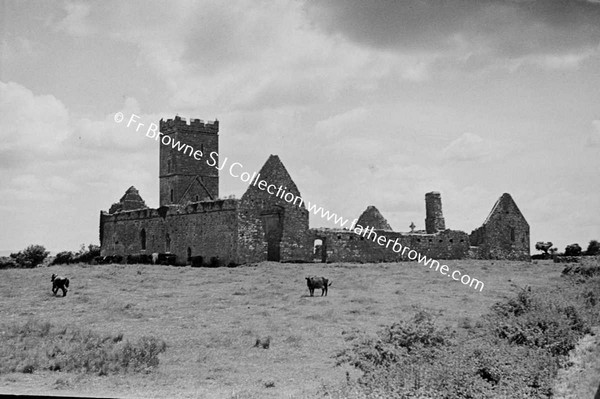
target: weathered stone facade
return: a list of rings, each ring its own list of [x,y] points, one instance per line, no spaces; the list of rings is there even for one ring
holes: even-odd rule
[[[176,149],[173,144],[167,145],[160,145],[159,160],[160,206],[207,200],[216,200],[219,196],[219,181],[218,170],[204,161],[209,158],[211,154],[218,154],[219,149],[218,142],[219,121],[211,122],[205,122],[199,119],[191,120],[189,125],[177,115],[173,120],[159,121],[160,132],[170,137],[170,143],[180,143]],[[214,155],[216,163],[219,158]]]
[[[161,253],[171,253],[177,255],[178,262],[185,264],[193,256],[202,256],[207,265],[213,258],[222,264],[236,263],[237,241],[236,237],[238,201],[228,199],[193,203],[186,205],[127,211],[110,214],[102,212],[100,218],[101,252],[102,256],[113,255],[131,255]]]
[[[322,242],[321,253],[317,260],[332,262],[391,262],[408,260],[408,251],[403,254],[394,252],[391,247],[387,247],[374,242],[372,237],[386,236],[386,240],[397,240],[404,247],[408,247],[415,250],[424,255],[439,259],[464,259],[468,257],[469,251],[469,235],[461,231],[446,230],[436,234],[416,233],[404,233],[381,230],[374,230],[370,240],[368,236],[360,235],[348,230],[336,229],[322,229],[311,229],[313,239]]]
[[[487,259],[530,260],[530,232],[529,225],[509,193],[504,193],[495,204],[482,226],[474,230],[470,236],[470,242],[472,246],[476,246],[478,251],[476,255],[478,258]]]
[[[357,225],[364,226],[369,226],[375,229],[380,230],[393,231],[393,229],[375,206],[368,206],[366,210],[362,213],[360,217],[358,218]]]
[[[183,143],[191,148],[160,144],[160,208],[148,208],[136,189],[131,186],[118,203],[112,205],[109,212],[100,211],[100,239],[102,255],[140,255],[156,253],[174,254],[178,264],[197,264],[216,265],[239,264],[262,261],[383,262],[407,260],[407,254],[397,253],[354,231],[345,229],[309,228],[309,215],[303,201],[290,201],[258,184],[259,179],[300,200],[301,194],[285,167],[277,155],[271,155],[253,180],[241,199],[219,199],[218,122],[187,121],[178,117],[172,120],[160,121],[161,134],[171,136],[171,142]],[[373,235],[386,237],[429,257],[441,259],[463,259],[469,257],[515,259],[529,259],[529,227],[510,195],[504,194],[498,201],[483,225],[471,234],[445,228],[440,193],[426,193],[426,230],[407,233],[395,232],[375,206],[369,206],[358,219],[357,225],[374,228]]]
[[[131,186],[126,192],[123,196],[118,203],[114,203],[110,208],[109,213],[114,213],[124,211],[142,209],[148,208],[144,201],[139,194],[138,190],[135,187]]]
[[[445,220],[443,216],[442,208],[441,195],[439,192],[430,192],[425,195],[426,209],[426,217],[425,221],[426,231],[429,234],[434,234],[439,231],[445,231]]]
[[[239,246],[238,263],[245,263],[263,260],[282,261],[305,261],[311,257],[311,248],[308,243],[308,212],[303,204],[294,204],[286,201],[278,196],[269,193],[265,190],[261,190],[255,185],[251,185],[240,200],[238,212],[239,228],[238,238]],[[282,188],[288,193],[292,193],[295,198],[301,198],[300,192],[277,155],[271,155],[259,172],[260,179]]]

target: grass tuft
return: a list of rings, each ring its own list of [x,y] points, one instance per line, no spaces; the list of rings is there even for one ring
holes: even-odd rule
[[[488,398],[506,397],[517,398],[553,398],[557,372],[579,340],[590,331],[590,326],[598,323],[600,308],[591,298],[590,292],[598,292],[599,280],[590,274],[587,281],[574,280],[572,285],[562,290],[533,290],[527,286],[512,298],[495,304],[482,323],[473,324],[468,318],[459,323],[468,330],[468,336],[459,336],[447,328],[441,329],[436,326],[432,315],[425,311],[420,311],[410,320],[392,324],[380,331],[377,338],[366,338],[356,333],[348,334],[345,338],[351,346],[337,354],[337,365],[348,364],[363,372],[357,383],[350,382],[330,394],[331,397],[362,398],[367,397]]]
[[[38,370],[61,371],[72,371],[104,375],[131,372],[148,372],[159,365],[158,355],[166,350],[165,342],[154,337],[144,337],[133,343],[129,341],[123,341],[123,334],[109,335],[101,335],[93,332],[70,327],[55,327],[50,322],[40,321],[32,319],[21,325],[0,327],[3,332],[3,339],[0,345],[0,357],[4,360],[0,366],[0,374],[13,372],[32,373]]]

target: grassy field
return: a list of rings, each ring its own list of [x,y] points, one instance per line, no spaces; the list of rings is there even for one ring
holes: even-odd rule
[[[357,372],[347,367],[335,367],[334,355],[346,346],[344,334],[355,331],[374,333],[382,327],[413,316],[418,309],[425,309],[436,315],[438,324],[462,330],[468,329],[496,302],[512,296],[524,286],[549,289],[559,282],[563,266],[548,262],[448,261],[448,265],[485,282],[483,293],[473,290],[414,263],[362,264],[283,264],[266,262],[256,265],[217,269],[140,265],[67,265],[27,270],[0,270],[0,322],[3,326],[21,324],[31,319],[75,326],[102,334],[123,334],[125,339],[135,340],[143,336],[154,336],[168,343],[157,369],[147,374],[134,373],[103,376],[78,373],[42,371],[0,374],[0,393],[26,393],[96,395],[127,397],[195,397],[252,398],[312,397],[357,376]],[[327,297],[309,296],[304,277],[308,275],[326,276],[333,282]],[[67,297],[52,296],[50,278],[52,273],[68,276],[72,282]],[[254,346],[256,339],[271,336],[269,349]]]

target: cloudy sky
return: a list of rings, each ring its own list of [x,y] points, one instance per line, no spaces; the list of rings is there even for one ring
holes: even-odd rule
[[[470,232],[481,224],[502,192],[510,192],[531,226],[531,242],[552,240],[560,249],[576,241],[586,247],[590,239],[600,239],[600,2],[596,0],[432,1],[161,1],[0,1],[0,250],[16,250],[37,242],[54,251],[77,248],[82,243],[98,243],[99,211],[108,209],[133,184],[149,206],[158,207],[158,144],[112,120],[116,112],[136,113],[144,124],[179,116],[220,121],[220,153],[252,170],[259,169],[271,153],[279,155],[305,198],[348,218],[355,218],[369,205],[376,205],[395,230],[406,231],[411,222],[424,229],[424,193],[440,190],[447,227]],[[227,174],[221,174],[220,195],[242,195],[247,186]],[[311,217],[311,226],[332,226],[319,218]]]

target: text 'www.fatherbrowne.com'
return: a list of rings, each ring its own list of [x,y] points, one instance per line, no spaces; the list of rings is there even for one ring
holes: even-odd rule
[[[219,160],[219,154],[213,151],[205,155],[201,150],[193,147],[159,131],[159,126],[154,123],[150,123],[145,131],[145,136],[156,141],[160,141],[161,145],[169,146],[199,161],[205,160],[208,166],[214,167],[221,172],[229,164],[228,172],[231,176],[280,198],[289,203],[300,207],[305,206],[308,211],[328,221],[332,221],[342,228],[348,226],[349,220],[304,199],[296,194],[286,191],[287,187],[280,185],[271,184],[260,177],[260,173],[244,171],[243,165],[238,162],[228,163],[228,158]],[[450,267],[422,254],[415,250],[398,242],[398,238],[392,239],[374,231],[373,227],[357,225],[358,219],[354,219],[350,225],[349,230],[390,250],[422,265],[439,272],[441,274],[481,292],[485,286],[483,282],[457,270],[451,271]],[[134,127],[137,133],[146,124],[139,122],[139,115],[131,114],[127,124],[127,128]],[[124,120],[124,114],[118,111],[114,117],[115,122],[120,123]]]

